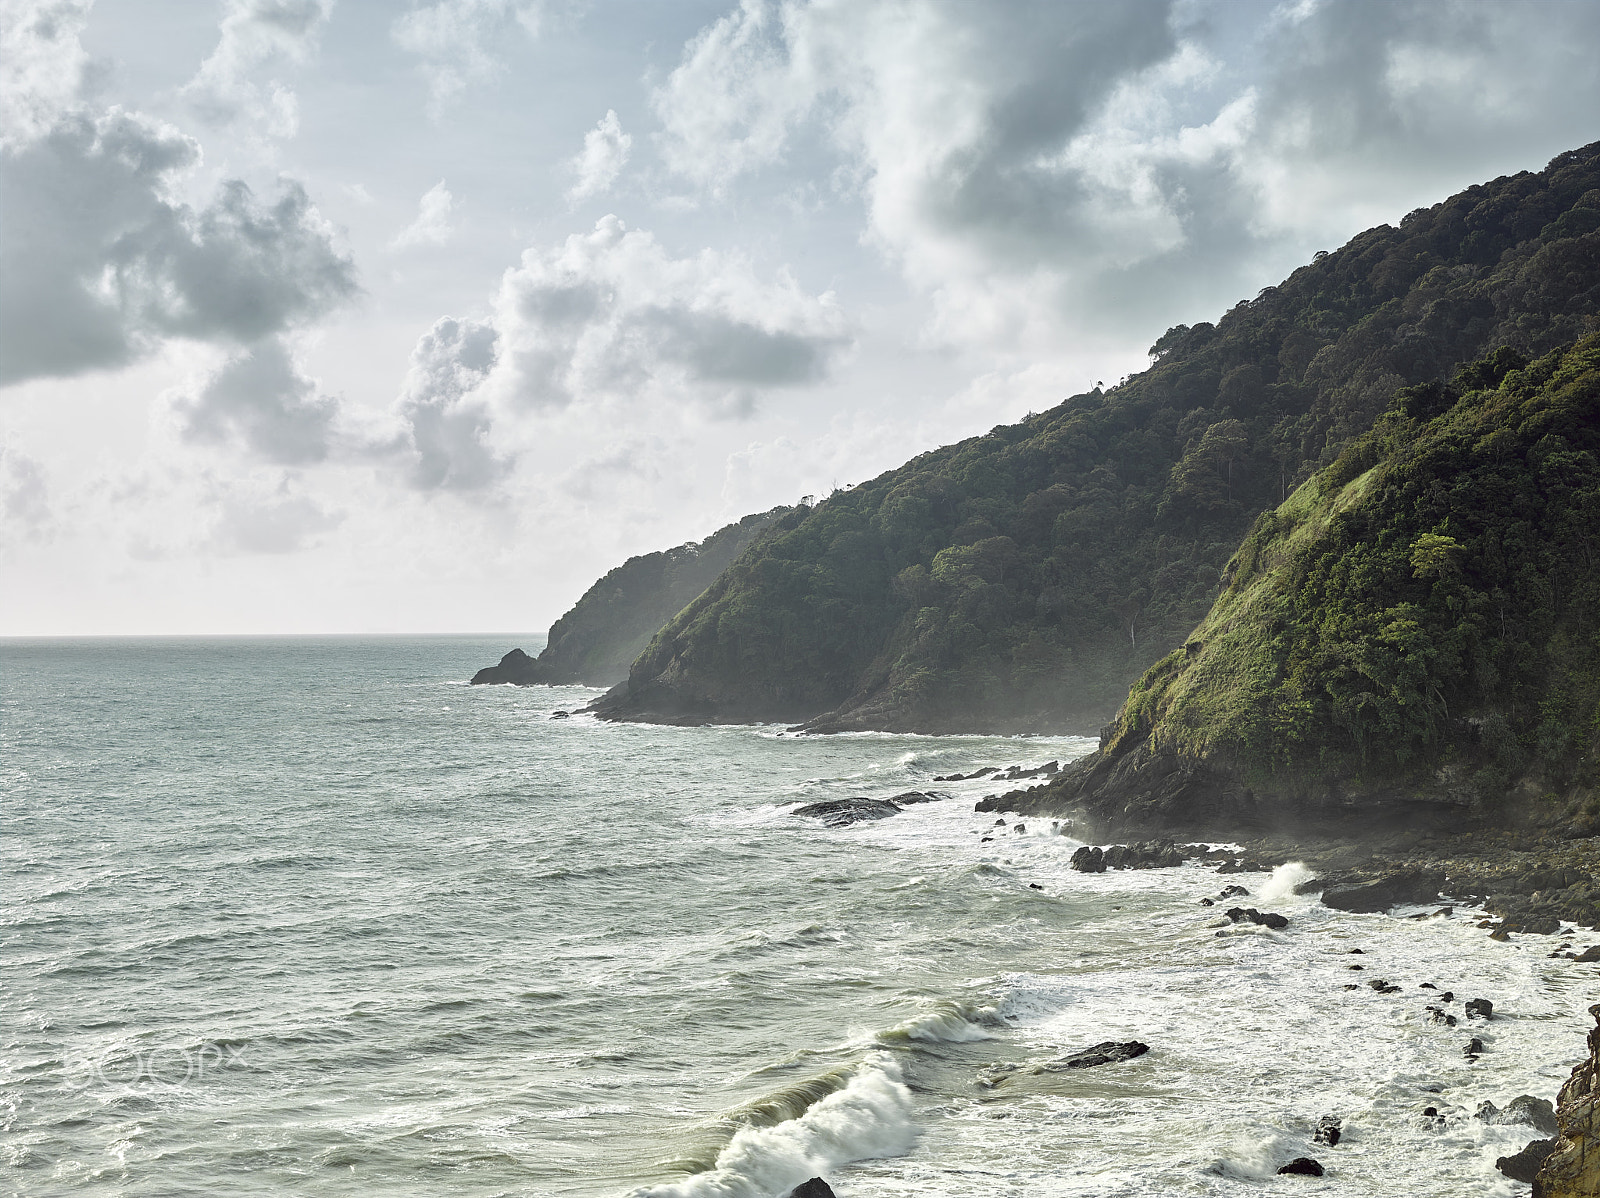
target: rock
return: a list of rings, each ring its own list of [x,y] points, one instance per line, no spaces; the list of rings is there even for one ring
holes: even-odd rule
[[[1107,868],[1118,869],[1137,869],[1168,868],[1182,865],[1185,858],[1185,852],[1170,842],[1164,841],[1149,841],[1123,846],[1110,846],[1104,850],[1104,861]]]
[[[820,1177],[814,1177],[790,1191],[788,1198],[835,1198],[834,1190]]]
[[[1202,898],[1198,900],[1199,904],[1206,907],[1211,907],[1215,906],[1215,900],[1208,898]]]
[[[1505,1176],[1513,1180],[1533,1184],[1540,1168],[1555,1149],[1558,1140],[1552,1138],[1533,1140],[1515,1155],[1497,1158],[1496,1167]]]
[[[818,818],[828,827],[844,827],[859,822],[883,819],[900,813],[901,809],[896,803],[886,800],[859,797],[850,799],[827,800],[808,804],[794,810],[791,815]]]
[[[937,801],[951,798],[948,794],[940,792],[909,791],[892,796],[888,801],[895,803],[901,807]]]
[[[1338,1144],[1342,1135],[1342,1122],[1338,1117],[1331,1115],[1324,1115],[1318,1122],[1314,1131],[1313,1138],[1315,1143],[1333,1146]]]
[[[1521,929],[1525,934],[1552,935],[1558,933],[1561,925],[1560,920],[1552,916],[1544,915],[1534,915],[1523,920]]]
[[[1042,890],[1044,889],[1043,885],[1035,883],[1028,884],[1030,889],[1038,890]]]
[[[1423,1108],[1421,1114],[1426,1118],[1436,1118],[1440,1117],[1437,1107],[1430,1105]]]
[[[1133,1059],[1149,1052],[1149,1046],[1138,1041],[1126,1042],[1103,1042],[1051,1063],[1046,1068],[1051,1071],[1092,1067]]]
[[[1545,1136],[1556,1136],[1559,1130],[1553,1104],[1549,1101],[1525,1094],[1513,1099],[1506,1107],[1487,1118],[1488,1122],[1501,1125],[1526,1124]]]
[[[1364,950],[1360,948],[1351,948],[1348,952],[1349,955],[1364,955]]]
[[[556,710],[550,714],[549,719],[554,720],[565,719],[570,718],[570,712],[563,710]]]
[[[1478,1037],[1473,1037],[1464,1048],[1465,1055],[1474,1056],[1481,1054],[1486,1051],[1482,1040]]]
[[[1026,825],[1020,821],[1012,827],[1012,833],[1026,833]]]
[[[1573,957],[1573,960],[1581,963],[1596,962],[1600,962],[1600,945],[1595,945],[1584,949],[1583,952]]]
[[[1553,1149],[1540,1168],[1533,1182],[1535,1198],[1593,1198],[1600,1193],[1600,1025],[1589,1032],[1587,1040],[1588,1057],[1575,1068],[1560,1092],[1556,1106],[1556,1116],[1559,1134]],[[1600,1024],[1600,1003],[1589,1007],[1589,1013]]]
[[[1433,1022],[1440,1023],[1451,1027],[1458,1026],[1456,1017],[1445,1012],[1437,1006],[1430,1005],[1425,1008]]]
[[[471,685],[515,684],[528,685],[534,681],[536,661],[519,648],[515,648],[503,656],[497,665],[483,668],[476,672],[471,680]]]
[[[1230,920],[1235,923],[1246,921],[1275,930],[1287,927],[1289,922],[1287,918],[1278,913],[1261,912],[1254,908],[1230,908],[1225,913]]]
[[[1074,852],[1069,862],[1069,866],[1072,870],[1089,873],[1098,873],[1105,872],[1104,851],[1098,847],[1084,846]]]
[[[1303,1157],[1298,1157],[1277,1170],[1278,1175],[1301,1175],[1317,1177],[1322,1177],[1326,1173],[1323,1167],[1315,1158]]]
[[[1486,999],[1473,999],[1467,1001],[1464,1006],[1465,1011],[1468,1017],[1476,1016],[1487,1020],[1493,1017],[1493,1003]]]
[[[1427,903],[1437,898],[1445,882],[1445,873],[1441,870],[1406,869],[1396,871],[1374,882],[1331,885],[1323,890],[1321,902],[1338,910],[1361,913],[1383,912],[1394,906],[1407,903]]]
[[[1235,897],[1247,897],[1250,893],[1248,889],[1242,886],[1235,884],[1231,884],[1223,889],[1218,896],[1219,899],[1225,899]]]
[[[1393,985],[1386,980],[1386,979],[1371,979],[1367,984],[1373,990],[1380,993],[1392,993],[1400,991],[1400,987]]]

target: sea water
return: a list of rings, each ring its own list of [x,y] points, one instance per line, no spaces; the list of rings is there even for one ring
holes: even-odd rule
[[[1322,1161],[1325,1193],[1456,1197],[1527,1192],[1493,1168],[1536,1134],[1472,1117],[1479,1102],[1553,1096],[1581,1052],[1600,969],[1548,956],[1561,940],[1530,935],[1492,943],[1465,908],[1431,919],[1337,913],[1293,892],[1304,869],[1222,876],[1201,866],[1083,875],[1067,868],[1077,842],[1043,821],[975,813],[974,800],[1016,783],[934,783],[934,775],[1072,759],[1094,748],[1088,737],[793,736],[778,727],[665,728],[564,717],[598,692],[582,688],[468,687],[465,680],[515,642],[502,638],[310,638],[0,642],[4,957],[0,1064],[6,1192],[33,1195],[522,1195],[764,1198],[820,1174],[845,1198],[1299,1194],[1311,1182],[1275,1170],[1298,1155]],[[833,829],[792,813],[803,802],[915,790],[949,795],[883,821]],[[1198,901],[1235,882],[1291,921],[1284,931],[1226,925]],[[1106,1040],[1149,1044],[1139,1058],[1088,1069],[1051,1068],[1070,1052]],[[1323,1115],[1344,1121],[1337,1148],[1311,1142]],[[1458,1027],[1433,1021],[1425,1008],[1447,989]],[[1492,1021],[1466,1020],[1464,999],[1493,1000]]]

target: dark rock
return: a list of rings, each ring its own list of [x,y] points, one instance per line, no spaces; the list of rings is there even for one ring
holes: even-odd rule
[[[1230,908],[1225,913],[1232,922],[1237,923],[1246,921],[1275,930],[1287,927],[1289,922],[1287,918],[1277,913],[1261,912],[1254,908]]]
[[[1012,833],[1026,833],[1026,824],[1020,821],[1012,827]]]
[[[1084,846],[1074,852],[1069,862],[1069,866],[1072,870],[1089,873],[1096,873],[1105,872],[1104,852],[1100,847]]]
[[[1247,897],[1250,893],[1247,888],[1235,884],[1231,884],[1223,889],[1219,894],[1217,898],[1224,899],[1235,897]]]
[[[1360,964],[1354,964],[1347,967],[1349,970],[1356,971],[1363,971],[1365,967]]]
[[[1349,955],[1364,955],[1364,950],[1357,948],[1351,948],[1348,952]]]
[[[1317,1123],[1313,1137],[1315,1143],[1336,1146],[1342,1137],[1342,1122],[1338,1117],[1331,1115],[1324,1115]]]
[[[888,801],[895,803],[901,807],[932,802],[951,798],[948,794],[940,792],[909,791],[892,796]]]
[[[835,1198],[834,1190],[820,1177],[814,1177],[790,1191],[788,1198]]]
[[[1430,982],[1425,982],[1420,984],[1419,988],[1437,990],[1437,986]]]
[[[1324,1176],[1325,1171],[1322,1165],[1313,1158],[1305,1157],[1298,1157],[1277,1170],[1278,1175],[1301,1175],[1317,1177]]]
[[[1457,1020],[1455,1016],[1447,1013],[1437,1006],[1430,1005],[1425,1008],[1433,1022],[1440,1023],[1452,1027],[1457,1026]]]
[[[1468,1017],[1476,1016],[1487,1020],[1493,1017],[1493,1003],[1486,999],[1472,999],[1465,1002],[1465,1011]]]
[[[1528,934],[1545,935],[1553,935],[1560,931],[1560,920],[1552,916],[1544,915],[1535,915],[1527,918],[1522,922],[1521,931]]]
[[[1436,899],[1445,882],[1443,870],[1406,869],[1396,871],[1376,881],[1365,883],[1347,883],[1329,886],[1323,891],[1321,900],[1325,905],[1349,912],[1368,913],[1382,912],[1404,903],[1425,903]]]
[[[563,710],[556,710],[550,714],[549,719],[554,720],[570,718],[570,712]]]
[[[1422,1115],[1428,1118],[1435,1118],[1439,1117],[1439,1112],[1435,1106],[1430,1105],[1423,1108]]]
[[[828,827],[843,827],[859,822],[883,819],[900,813],[901,808],[892,801],[858,797],[846,799],[827,800],[805,805],[794,810],[791,815],[818,818]]]
[[[1583,952],[1572,958],[1579,963],[1600,962],[1600,945],[1585,948]]]
[[[1474,1117],[1493,1125],[1528,1125],[1545,1137],[1558,1135],[1558,1125],[1554,1105],[1549,1101],[1529,1095],[1521,1095],[1514,1099],[1503,1109],[1497,1109],[1492,1102],[1482,1102],[1475,1112]]]
[[[1588,1032],[1587,1055],[1574,1069],[1559,1093],[1556,1109],[1559,1136],[1550,1155],[1539,1169],[1534,1185],[1536,1194],[1543,1198],[1591,1198],[1600,1192],[1600,1154],[1594,1149],[1600,1138],[1600,1102],[1595,1101],[1600,1089],[1600,1025]],[[1590,1015],[1600,1024],[1600,1003],[1588,1007]]]
[[[1478,1037],[1473,1037],[1464,1048],[1465,1055],[1472,1056],[1478,1055],[1486,1051],[1483,1041]]]
[[[1051,1071],[1092,1067],[1133,1059],[1149,1052],[1149,1046],[1138,1041],[1126,1042],[1103,1042],[1052,1063],[1048,1067]]]
[[[519,648],[515,648],[502,657],[497,665],[483,668],[476,672],[471,679],[471,685],[515,684],[528,685],[535,681],[535,660]]]
[[[1206,907],[1211,907],[1215,906],[1215,901],[1210,898],[1202,898],[1198,900],[1199,904]]]
[[[1037,890],[1043,890],[1044,888],[1041,884],[1029,883],[1029,888]]]
[[[1533,1183],[1542,1165],[1553,1154],[1558,1140],[1552,1137],[1532,1141],[1519,1152],[1511,1156],[1497,1158],[1496,1167],[1506,1177],[1523,1183]]]

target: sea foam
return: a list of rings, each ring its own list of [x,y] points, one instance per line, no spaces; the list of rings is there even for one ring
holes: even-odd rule
[[[911,1093],[902,1080],[898,1065],[888,1053],[873,1052],[860,1064],[847,1084],[810,1105],[796,1118],[765,1127],[748,1127],[738,1132],[718,1156],[712,1169],[675,1183],[645,1187],[633,1190],[628,1198],[764,1198],[784,1194],[805,1181],[851,1161],[898,1156],[910,1150],[917,1136]]]

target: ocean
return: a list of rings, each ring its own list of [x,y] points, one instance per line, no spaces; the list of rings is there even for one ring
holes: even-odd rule
[[[4,926],[0,1072],[5,1191],[26,1196],[283,1195],[766,1198],[819,1174],[844,1198],[1296,1194],[1451,1197],[1526,1193],[1493,1167],[1537,1133],[1473,1117],[1480,1102],[1553,1096],[1582,1051],[1600,971],[1548,954],[1600,936],[1488,938],[1465,907],[1435,918],[1338,913],[1292,891],[1304,868],[1224,876],[1202,866],[1084,875],[1067,868],[1077,842],[1043,822],[973,812],[995,782],[934,783],[935,774],[1070,760],[1095,747],[1088,737],[791,736],[777,726],[666,728],[554,717],[599,693],[585,688],[468,687],[472,671],[534,637],[39,640],[0,641],[0,768]],[[915,790],[949,795],[876,822],[835,829],[791,813],[799,803]],[[1225,925],[1199,901],[1234,883],[1291,921],[1286,929]],[[1098,1042],[1136,1040],[1149,1052],[1095,1068],[1063,1069],[1063,1056]],[[1275,1174],[1299,1155],[1324,1164],[1324,1182]],[[1337,1147],[1311,1142],[1317,1120],[1343,1120]],[[1495,1018],[1467,1021],[1464,1000],[1490,998]],[[1459,1018],[1454,1028],[1431,1019],[1429,1003]]]

